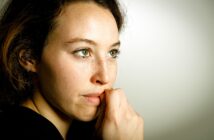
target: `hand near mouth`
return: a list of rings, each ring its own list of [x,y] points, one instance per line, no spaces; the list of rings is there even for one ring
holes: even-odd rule
[[[98,112],[98,116],[96,126],[97,133],[100,138],[100,139],[107,140],[143,140],[143,130],[144,132],[143,124],[144,126],[143,118],[137,113],[133,109],[128,102],[126,97],[124,93],[121,89],[117,89],[113,90],[106,90],[101,104]]]

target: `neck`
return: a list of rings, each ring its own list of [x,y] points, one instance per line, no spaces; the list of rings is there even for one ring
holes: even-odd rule
[[[69,128],[72,121],[72,119],[66,116],[62,113],[49,104],[48,103],[42,95],[38,92],[36,92],[33,97],[28,99],[22,103],[22,106],[24,106],[31,109],[44,117],[50,121],[58,130],[64,139],[65,139]]]

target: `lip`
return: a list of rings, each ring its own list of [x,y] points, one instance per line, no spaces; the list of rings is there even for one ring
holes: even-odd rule
[[[101,102],[101,97],[100,96],[104,93],[88,93],[90,94],[83,95],[83,96],[87,103],[93,105],[98,106]]]

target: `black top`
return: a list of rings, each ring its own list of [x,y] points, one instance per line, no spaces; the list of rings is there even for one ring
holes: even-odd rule
[[[3,140],[63,140],[62,136],[61,135],[55,126],[48,120],[42,116],[28,108],[19,106],[14,106],[16,107],[8,107],[0,110],[0,139]],[[67,138],[69,140],[81,140],[85,139],[89,140],[94,138],[92,138],[94,131],[94,122],[84,123],[85,122],[74,121],[69,131]]]

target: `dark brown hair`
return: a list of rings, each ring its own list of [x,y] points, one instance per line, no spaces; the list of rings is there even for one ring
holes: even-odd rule
[[[11,104],[17,104],[28,97],[30,97],[34,88],[33,81],[36,74],[26,71],[19,63],[19,54],[21,50],[25,50],[24,59],[29,60],[36,60],[38,63],[48,35],[55,27],[55,20],[65,6],[70,3],[82,1],[87,2],[93,2],[105,8],[109,9],[114,17],[118,27],[119,32],[121,30],[123,23],[123,15],[121,12],[118,2],[115,0],[10,0],[2,15],[0,22],[0,75],[0,105]]]

